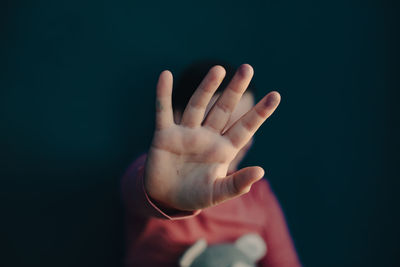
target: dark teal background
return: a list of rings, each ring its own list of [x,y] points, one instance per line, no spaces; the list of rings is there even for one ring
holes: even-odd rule
[[[138,3],[133,1],[7,1],[0,3],[0,247],[0,266],[120,266],[123,254],[123,212],[120,202],[119,180],[125,169],[134,158],[148,147],[152,135],[155,86],[158,73],[167,68],[177,74],[195,59],[220,58],[238,65],[245,62],[254,65],[258,98],[271,90],[278,90],[282,96],[281,106],[257,134],[254,146],[243,164],[263,166],[285,212],[300,257],[305,266],[399,266],[399,199],[396,193],[400,185],[398,167],[399,160],[398,77],[397,4],[389,1],[210,1],[158,2]]]

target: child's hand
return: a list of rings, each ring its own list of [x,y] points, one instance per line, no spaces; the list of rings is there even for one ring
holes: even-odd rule
[[[182,210],[195,210],[209,207],[248,192],[252,184],[263,177],[265,171],[260,167],[246,167],[226,177],[228,166],[242,147],[246,144],[265,120],[274,112],[280,101],[280,95],[276,92],[269,93],[248,112],[233,124],[230,128],[223,132],[232,112],[246,89],[253,75],[253,70],[250,65],[244,64],[239,69],[223,93],[203,121],[206,108],[211,98],[223,79],[226,71],[220,66],[215,66],[210,70],[191,98],[182,116],[181,124],[174,124],[171,100],[173,75],[168,71],[161,72],[157,86],[156,113],[156,127],[152,143],[147,159],[144,178],[146,191],[152,198],[169,207]]]

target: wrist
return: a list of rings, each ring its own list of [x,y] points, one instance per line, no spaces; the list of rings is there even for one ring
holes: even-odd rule
[[[169,205],[157,200],[153,198],[149,195],[148,194],[149,199],[160,209],[164,212],[168,214],[173,214],[182,212],[182,210],[177,209]]]

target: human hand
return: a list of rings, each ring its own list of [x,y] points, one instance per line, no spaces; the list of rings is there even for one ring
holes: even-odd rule
[[[260,167],[256,166],[243,168],[227,176],[229,164],[240,150],[247,143],[262,124],[276,109],[280,101],[280,95],[276,92],[270,92],[249,111],[228,128],[224,130],[232,112],[249,84],[253,75],[253,69],[249,64],[243,64],[237,71],[227,87],[204,119],[206,108],[216,90],[225,76],[225,69],[220,66],[214,66],[210,70],[192,96],[182,116],[182,121],[178,124],[174,123],[172,106],[171,102],[173,77],[169,71],[163,71],[160,75],[157,86],[156,101],[156,126],[151,146],[147,157],[144,178],[145,189],[150,197],[168,207],[181,210],[193,210],[207,208],[246,193],[250,190],[252,184],[263,177],[265,171]]]

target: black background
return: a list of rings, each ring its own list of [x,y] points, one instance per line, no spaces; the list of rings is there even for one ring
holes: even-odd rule
[[[282,96],[281,106],[257,134],[255,143],[243,165],[262,165],[284,209],[300,257],[305,266],[399,266],[399,199],[396,193],[400,185],[398,172],[399,120],[397,116],[398,86],[398,50],[397,29],[398,4],[393,1],[196,1],[138,3],[134,1],[2,1],[0,7],[0,244],[0,266],[119,266],[123,256],[123,212],[120,200],[119,180],[125,169],[138,154],[145,151],[151,140],[153,125],[155,85],[157,77],[163,69],[170,69],[175,75],[195,59],[218,58],[235,64],[250,63],[254,68],[258,99],[270,90],[278,90]]]

